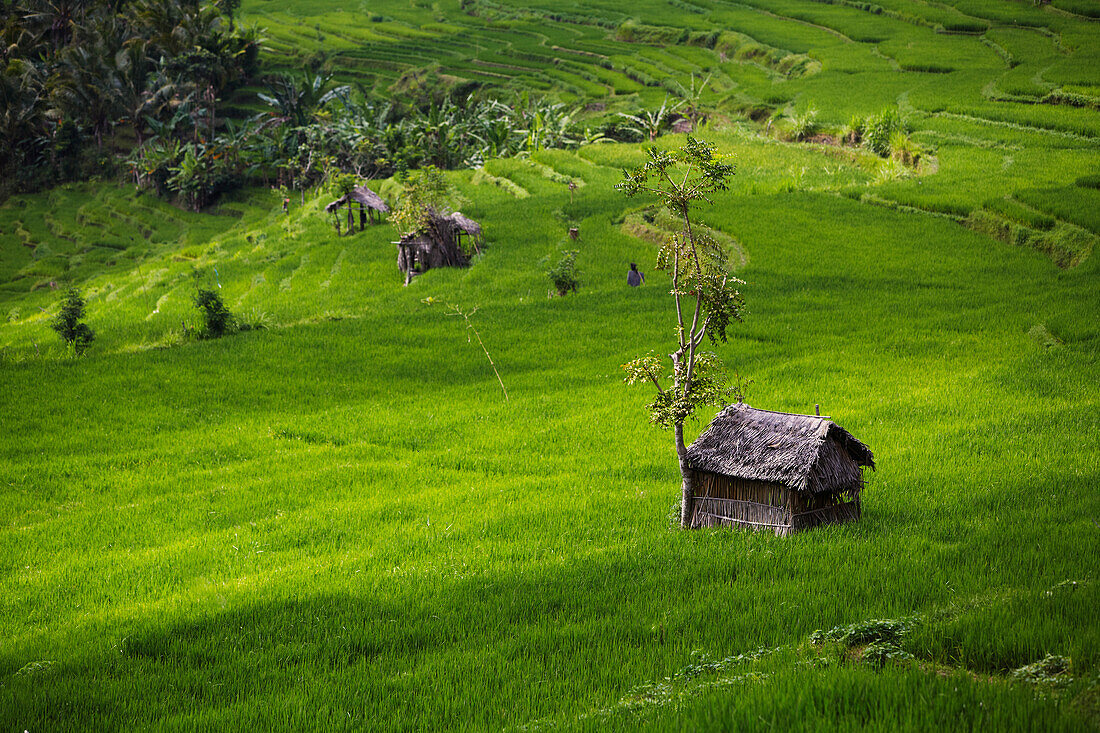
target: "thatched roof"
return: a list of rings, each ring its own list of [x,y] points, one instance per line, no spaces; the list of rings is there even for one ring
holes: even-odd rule
[[[450,213],[448,218],[455,223],[456,226],[472,236],[476,238],[480,238],[482,230],[480,225],[475,221],[458,212]]]
[[[378,194],[365,186],[359,186],[354,189],[349,196],[343,196],[327,205],[324,210],[328,213],[330,213],[339,207],[347,204],[349,197],[352,202],[362,204],[368,208],[384,213],[390,212],[390,208],[381,198]]]
[[[865,445],[826,417],[782,413],[756,409],[744,404],[735,404],[724,409],[688,449],[688,463],[694,469],[742,479],[779,483],[797,491],[828,492],[850,488],[861,481],[860,465],[874,467],[874,455]]]

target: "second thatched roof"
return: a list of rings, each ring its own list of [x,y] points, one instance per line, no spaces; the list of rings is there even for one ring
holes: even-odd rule
[[[778,483],[795,490],[813,493],[839,491],[858,485],[862,480],[860,466],[874,467],[874,455],[865,445],[826,417],[803,415],[759,410],[744,404],[735,404],[724,409],[688,449],[688,463],[694,469],[737,478]]]
[[[448,217],[456,226],[472,236],[476,239],[480,239],[482,230],[480,224],[464,215],[460,212],[452,212]]]
[[[376,210],[384,213],[390,212],[390,208],[381,198],[378,194],[365,186],[358,186],[348,196],[344,196],[332,202],[325,207],[325,211],[330,213],[339,207],[347,204],[349,197],[352,202],[362,204],[368,208]]]

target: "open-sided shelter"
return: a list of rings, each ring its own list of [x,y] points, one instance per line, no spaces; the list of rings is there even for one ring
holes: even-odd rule
[[[861,517],[862,466],[874,467],[874,455],[864,444],[826,417],[759,410],[741,403],[726,407],[688,449],[687,460],[694,479],[691,527],[723,525],[768,531],[784,536],[825,523],[840,523]]]
[[[340,206],[348,206],[348,232],[352,233],[354,224],[353,213],[357,205],[359,212],[359,222],[360,230],[365,229],[368,219],[372,225],[377,211],[380,219],[382,214],[390,212],[390,208],[381,198],[378,194],[365,186],[358,186],[349,194],[331,202],[325,208],[326,213],[339,213]]]

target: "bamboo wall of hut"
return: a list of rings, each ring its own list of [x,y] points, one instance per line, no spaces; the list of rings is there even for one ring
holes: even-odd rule
[[[783,536],[824,524],[856,520],[862,515],[858,488],[840,492],[812,495],[800,493],[778,483],[736,478],[707,472],[694,471],[695,490],[692,511],[692,527],[726,526],[771,532]]]

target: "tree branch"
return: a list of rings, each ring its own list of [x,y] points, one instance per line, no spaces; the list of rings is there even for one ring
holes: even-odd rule
[[[678,342],[681,349],[685,346],[683,317],[681,303],[681,296],[679,288],[679,248],[678,243],[675,239],[676,235],[673,235],[674,239],[673,253],[674,257],[672,290],[674,298],[678,325]]]
[[[643,369],[661,395],[665,395],[665,390],[661,386],[657,377],[648,369]]]
[[[695,346],[698,347],[702,342],[706,333],[709,322],[709,315],[704,321],[695,339]]]

